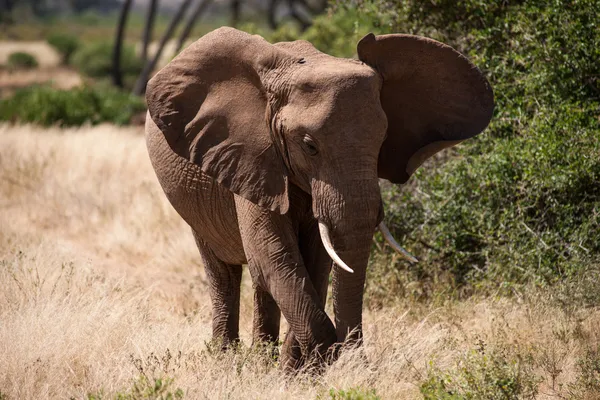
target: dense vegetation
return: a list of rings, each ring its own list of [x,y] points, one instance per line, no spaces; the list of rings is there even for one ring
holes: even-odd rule
[[[81,46],[74,53],[72,57],[72,63],[82,74],[95,78],[106,78],[111,76],[113,66],[112,59],[113,43],[105,41],[100,41]],[[121,54],[121,69],[126,79],[135,80],[143,68],[143,64],[141,60],[135,53],[133,46],[125,45]]]
[[[87,123],[95,124],[106,122],[122,125],[130,123],[135,116],[145,110],[144,98],[129,94],[127,90],[120,90],[109,84],[112,74],[112,43],[105,41],[95,41],[87,42],[81,41],[74,35],[66,33],[56,33],[48,36],[46,40],[61,55],[61,63],[74,68],[85,77],[86,86],[66,90],[59,90],[46,85],[32,86],[18,89],[0,104],[0,120],[16,122],[31,122],[43,125],[77,126]],[[121,53],[121,68],[126,87],[131,88],[143,66],[142,60],[136,55],[133,46],[126,44]],[[26,53],[13,53],[8,60],[7,67],[13,70],[35,68],[38,64],[34,57]]]
[[[80,46],[80,42],[76,36],[64,33],[55,33],[48,36],[47,41],[51,46],[53,46],[60,55],[62,60],[62,63],[66,65],[70,63],[71,57]]]
[[[433,161],[423,168],[404,187],[384,185],[386,220],[397,237],[422,261],[412,267],[377,245],[370,273],[368,302],[374,306],[408,297],[428,300],[445,297],[449,292],[461,297],[473,293],[517,292],[525,285],[546,285],[579,277],[597,268],[600,262],[600,32],[598,25],[600,5],[598,0],[569,1],[565,0],[545,1],[469,0],[457,2],[446,0],[378,0],[374,1],[343,1],[333,4],[330,14],[317,19],[312,27],[301,35],[323,51],[340,56],[354,56],[356,42],[367,32],[382,33],[401,32],[428,36],[449,44],[466,54],[487,76],[495,91],[496,110],[491,124],[485,133],[451,150],[445,162]],[[274,40],[288,39],[297,35],[293,29],[283,28],[270,37]]]
[[[142,99],[106,85],[95,85],[65,90],[61,90],[46,86],[35,86],[19,89],[11,98],[0,102],[0,120],[26,122],[31,122],[46,126],[57,124],[63,126],[78,126],[85,123],[96,124],[104,122],[109,122],[119,125],[128,124],[135,115],[145,110],[145,105]]]

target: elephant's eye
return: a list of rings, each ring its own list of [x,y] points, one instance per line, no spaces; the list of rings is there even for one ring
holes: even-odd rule
[[[303,147],[306,153],[307,153],[312,156],[316,155],[318,153],[318,149],[316,144],[314,140],[308,135],[303,136]]]

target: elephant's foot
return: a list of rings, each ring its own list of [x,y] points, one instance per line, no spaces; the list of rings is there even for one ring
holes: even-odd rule
[[[304,360],[302,356],[302,351],[299,343],[296,339],[292,331],[290,329],[286,335],[284,342],[282,346],[280,360],[280,365],[283,370],[290,373],[294,373],[302,368],[304,364]]]
[[[213,333],[213,338],[207,344],[208,349],[211,351],[219,352],[219,351],[223,352],[228,351],[236,351],[239,347],[241,342],[239,337],[232,338],[228,338],[221,335],[216,335],[216,337]]]
[[[311,350],[303,351],[301,346],[292,331],[288,331],[284,344],[283,343],[280,359],[280,365],[282,369],[288,373],[295,374],[301,371],[311,374],[319,374],[323,373],[326,367],[334,362],[338,357],[339,350],[341,346],[339,343],[326,344],[318,345]]]

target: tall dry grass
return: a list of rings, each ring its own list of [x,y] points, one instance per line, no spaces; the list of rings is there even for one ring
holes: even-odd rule
[[[248,349],[251,333],[251,288],[246,274],[244,279],[241,334],[246,346],[224,354],[207,347],[211,332],[209,298],[202,268],[189,230],[166,201],[154,177],[140,129],[118,129],[111,126],[63,130],[0,125],[0,397],[10,399],[113,397],[118,394],[132,394],[148,378],[173,378],[168,390],[181,389],[187,399],[301,399],[330,398],[329,390],[372,389],[383,399],[417,399],[422,382],[450,376],[460,381],[466,368],[484,377],[496,371],[486,364],[486,358],[494,357],[535,386],[536,398],[597,398],[582,377],[582,362],[598,348],[600,313],[594,309],[565,311],[547,296],[511,300],[491,299],[448,304],[440,308],[387,308],[365,312],[365,346],[360,350],[350,350],[321,376],[285,377],[264,353]]]

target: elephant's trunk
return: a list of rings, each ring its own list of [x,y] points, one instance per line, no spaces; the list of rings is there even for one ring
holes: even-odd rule
[[[379,188],[376,176],[369,179],[355,180],[350,187],[319,182],[313,185],[313,211],[320,223],[321,228],[321,234],[325,247],[330,243],[335,255],[328,251],[338,267],[333,268],[333,296],[336,330],[339,342],[348,339],[359,340],[362,336],[362,313],[363,295],[366,271],[373,235],[378,222],[379,210],[381,202]],[[346,266],[353,270],[352,273],[342,266],[335,256],[339,258]],[[329,238],[324,239],[324,232]]]
[[[359,341],[362,339],[362,315],[363,295],[368,261],[374,228],[369,234],[361,233],[347,236],[355,244],[343,249],[338,250],[340,257],[353,265],[355,273],[351,274],[338,268],[333,269],[332,289],[333,299],[333,305],[335,316],[335,322],[338,341],[350,340]]]

